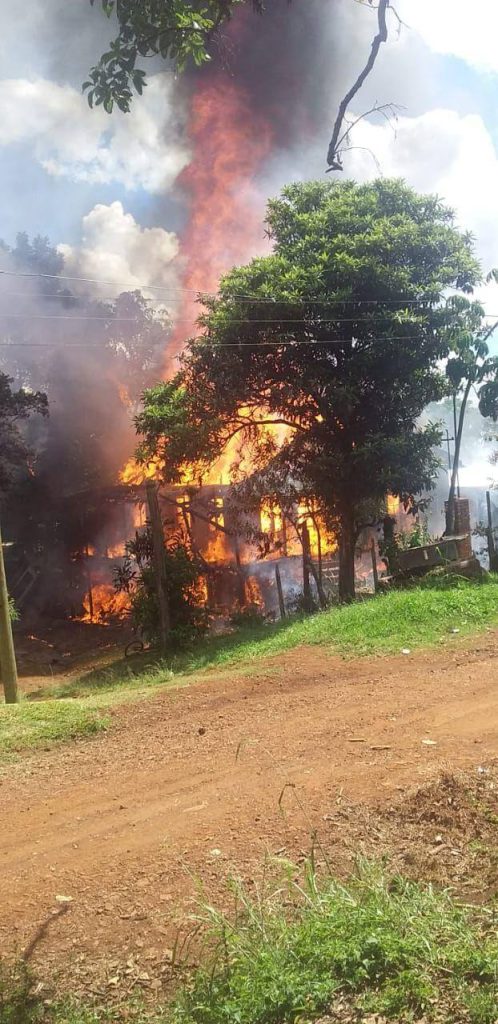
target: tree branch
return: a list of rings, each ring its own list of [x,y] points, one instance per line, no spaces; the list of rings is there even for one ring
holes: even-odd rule
[[[380,0],[377,8],[378,24],[378,31],[372,43],[370,54],[365,66],[350,89],[341,102],[333,129],[332,136],[327,155],[328,170],[342,170],[342,163],[339,150],[342,128],[347,110],[352,100],[360,90],[364,82],[372,70],[376,60],[382,43],[387,41],[388,35],[386,16],[390,4],[389,0]]]

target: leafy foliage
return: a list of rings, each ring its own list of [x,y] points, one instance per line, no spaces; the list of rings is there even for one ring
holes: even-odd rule
[[[102,9],[108,18],[117,17],[119,29],[118,34],[100,60],[91,70],[83,88],[87,93],[90,106],[102,104],[107,112],[111,113],[115,104],[124,112],[129,111],[134,91],[141,95],[146,84],[146,72],[137,67],[137,60],[157,55],[172,62],[181,71],[190,60],[196,67],[210,61],[209,49],[216,32],[227,22],[235,8],[248,1],[256,11],[262,11],[263,0],[101,0]],[[89,0],[93,7],[97,0]]]
[[[166,573],[171,620],[171,641],[174,646],[183,646],[205,633],[208,623],[199,588],[203,567],[177,538],[172,538],[165,548],[166,560]],[[130,594],[133,621],[147,639],[154,642],[159,636],[159,616],[154,573],[152,565],[153,545],[151,530],[139,532],[126,546],[126,556],[122,564],[115,572],[115,586],[118,591],[124,591]]]
[[[12,379],[5,374],[0,372],[0,493],[8,491],[16,476],[22,469],[26,470],[29,456],[29,449],[20,427],[21,422],[27,420],[30,415],[35,414],[47,415],[48,405],[46,396],[40,392],[31,392],[22,388],[16,391],[12,390]]]
[[[354,584],[354,549],[359,530],[378,517],[388,491],[407,502],[432,484],[438,463],[433,451],[441,436],[435,425],[418,426],[418,418],[426,405],[447,393],[448,384],[439,362],[449,353],[451,327],[458,328],[460,310],[456,302],[444,301],[445,288],[469,291],[481,276],[470,236],[457,230],[452,212],[435,197],[418,195],[399,180],[382,180],[369,184],[314,182],[289,186],[268,205],[267,227],[274,246],[273,254],[231,271],[221,282],[219,297],[203,299],[208,311],[198,321],[205,333],[190,342],[177,378],[146,393],[144,411],[137,418],[142,458],[160,457],[170,480],[177,479],[186,460],[197,465],[200,474],[234,435],[257,448],[263,436],[262,454],[272,454],[267,431],[282,428],[288,432],[270,460],[272,477],[262,473],[261,490],[278,489],[276,500],[289,485],[317,498],[324,521],[340,538],[341,596],[351,598]]]

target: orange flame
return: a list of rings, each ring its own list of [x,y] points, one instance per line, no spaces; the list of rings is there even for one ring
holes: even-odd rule
[[[258,581],[255,576],[250,576],[245,582],[245,588],[246,604],[262,608],[264,607],[264,601]]]
[[[107,557],[110,559],[119,558],[124,556],[126,552],[125,549],[125,542],[123,541],[111,547],[107,547]]]
[[[400,501],[399,497],[388,494],[386,502],[387,512],[389,516],[395,516],[399,512],[400,506]]]
[[[159,461],[153,461],[145,465],[138,463],[132,456],[128,461],[120,473],[120,482],[126,485],[134,485],[138,486],[142,484],[147,480],[156,478],[160,476],[162,465]]]
[[[223,77],[206,85],[205,80],[191,100],[189,135],[193,143],[193,159],[179,178],[190,198],[192,214],[181,245],[188,259],[182,284],[187,294],[179,319],[189,322],[179,323],[168,347],[167,373],[171,372],[173,358],[178,355],[186,338],[194,333],[198,315],[197,292],[216,292],[221,276],[234,266],[267,249],[262,224],[264,206],[253,182],[271,148],[272,138],[269,125],[253,111],[245,93]]]
[[[80,621],[88,623],[96,623],[102,625],[109,625],[111,619],[125,619],[130,611],[130,595],[124,592],[117,593],[111,584],[96,584],[92,589],[92,598],[88,593],[83,602],[84,611]]]

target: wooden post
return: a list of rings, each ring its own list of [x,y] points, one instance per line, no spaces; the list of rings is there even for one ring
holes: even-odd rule
[[[167,653],[170,628],[170,614],[167,590],[164,537],[158,499],[157,488],[153,481],[147,481],[146,490],[153,544],[153,562],[159,613],[159,631],[160,647],[163,654]]]
[[[496,571],[498,567],[498,563],[495,546],[493,533],[492,512],[491,508],[490,491],[486,491],[487,513],[488,524],[487,533],[489,564],[490,571]]]
[[[3,553],[3,544],[0,528],[0,668],[6,704],[14,704],[19,702],[19,697],[17,683],[17,669],[10,614],[8,593]]]
[[[93,589],[92,579],[89,564],[89,549],[87,543],[85,547],[86,559],[85,565],[86,567],[86,572],[88,583],[88,595],[89,609],[90,619],[93,624],[94,618]]]
[[[372,566],[374,582],[374,590],[376,594],[379,589],[379,581],[377,565],[377,559],[375,539],[373,536],[371,539],[371,552]]]
[[[310,540],[308,527],[305,521],[302,527],[302,533],[303,569],[303,598],[305,610],[310,612],[313,608],[313,603],[310,582],[310,562],[311,558],[310,551]]]
[[[275,563],[275,576],[279,603],[280,617],[282,620],[286,618],[286,611],[283,592],[280,570],[278,563]]]
[[[234,537],[234,546],[237,569],[237,579],[238,599],[240,608],[246,607],[247,599],[245,583],[245,577],[240,554],[239,541],[237,536]]]

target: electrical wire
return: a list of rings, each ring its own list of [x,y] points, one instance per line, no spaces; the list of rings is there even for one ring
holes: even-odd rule
[[[198,296],[203,295],[213,297],[220,295],[219,291],[213,291],[176,286],[173,290],[168,285],[148,284],[137,284],[131,287],[129,282],[117,282],[104,279],[52,274],[37,272],[25,272],[0,269],[0,276],[6,276],[27,279],[66,281],[77,283],[99,284],[124,288],[128,291],[135,291],[139,290],[148,291],[153,290],[171,292],[171,294],[188,293]],[[406,299],[402,296],[394,297],[387,299],[346,299],[326,300],[318,297],[306,296],[299,296],[299,302],[306,302],[324,305],[383,305],[404,303],[406,305],[433,304],[435,299]],[[273,304],[276,302],[293,304],[294,299],[271,296],[260,296],[247,293],[234,293],[227,297],[256,302]]]
[[[204,346],[215,350],[221,348],[248,348],[255,349],[263,347],[281,347],[285,345],[294,345],[294,347],[328,345],[336,344],[343,345],[358,342],[417,341],[421,341],[419,336],[391,336],[362,339],[355,338],[306,340],[284,339],[276,341],[246,342],[231,342],[209,343],[209,339],[205,339]],[[0,347],[9,348],[23,347],[48,348],[61,347],[55,342],[17,342],[0,342]],[[82,343],[72,343],[65,346],[67,348],[77,347],[92,348],[103,350],[102,345]],[[204,341],[201,336],[200,342]]]

